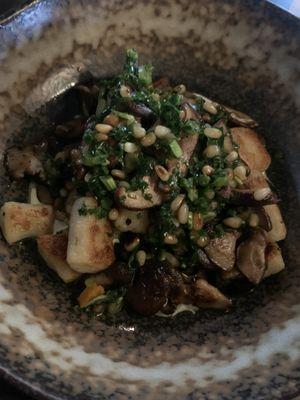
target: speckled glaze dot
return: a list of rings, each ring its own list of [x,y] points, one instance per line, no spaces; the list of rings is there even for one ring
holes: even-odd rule
[[[121,0],[40,0],[0,25],[0,152],[2,156],[6,146],[51,132],[51,125],[69,99],[63,94],[77,82],[86,80],[91,75],[105,77],[120,70],[125,48],[133,46],[140,52],[142,61],[153,62],[157,76],[169,75],[177,84],[183,83],[211,98],[248,113],[259,122],[258,132],[263,134],[273,156],[271,179],[279,187],[288,233],[283,249],[287,267],[284,272],[234,300],[234,308],[227,314],[203,310],[195,316],[184,314],[172,320],[156,318],[147,319],[124,314],[116,322],[102,322],[74,307],[74,286],[66,287],[46,267],[37,255],[34,243],[29,241],[11,247],[0,240],[0,372],[10,380],[43,399],[144,399],[274,400],[294,397],[299,389],[300,336],[299,193],[300,186],[299,135],[300,95],[299,84],[300,22],[263,1],[238,0],[173,0]],[[0,171],[0,201],[24,198],[24,189],[10,182],[2,165]]]

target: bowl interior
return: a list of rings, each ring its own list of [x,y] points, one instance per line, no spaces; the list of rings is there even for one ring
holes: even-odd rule
[[[73,2],[40,1],[6,23],[3,30],[0,99],[2,105],[0,147],[2,154],[7,146],[51,134],[52,123],[66,112],[73,112],[72,86],[79,81],[85,81],[90,75],[102,77],[110,76],[121,68],[125,48],[133,46],[139,50],[142,61],[153,62],[157,76],[168,76],[178,83],[185,83],[187,87],[247,113],[259,122],[259,131],[265,138],[273,160],[269,176],[280,193],[282,208],[289,235],[283,244],[286,271],[264,282],[260,287],[240,294],[231,312],[224,314],[205,310],[195,316],[181,315],[174,319],[142,318],[125,314],[116,321],[100,321],[74,307],[74,293],[77,285],[66,286],[48,270],[38,255],[33,242],[9,246],[1,239],[0,244],[1,269],[0,274],[0,368],[24,381],[38,392],[65,398],[72,395],[81,399],[112,395],[116,398],[143,398],[198,398],[209,394],[213,398],[279,398],[286,389],[291,393],[296,389],[297,376],[296,367],[300,349],[296,345],[299,316],[299,190],[299,106],[300,100],[298,86],[299,23],[271,6],[250,1],[178,2],[92,1],[87,5],[77,0]],[[25,188],[10,182],[5,169],[0,167],[0,200],[26,199]],[[267,389],[270,397],[261,397]],[[269,367],[256,369],[258,365]]]

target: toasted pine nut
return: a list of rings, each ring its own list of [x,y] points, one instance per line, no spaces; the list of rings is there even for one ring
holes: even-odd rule
[[[181,194],[179,194],[171,203],[170,207],[173,212],[177,211],[180,207],[185,197],[185,195]]]
[[[178,93],[181,94],[185,93],[186,91],[186,86],[184,84],[180,84],[180,85],[175,86],[173,90]]]
[[[209,165],[205,165],[204,167],[203,165],[202,172],[203,174],[209,176],[213,174],[214,170],[214,168]]]
[[[223,220],[223,224],[229,227],[234,229],[238,229],[241,225],[243,221],[242,220],[240,217],[228,217]]]
[[[104,134],[108,134],[113,128],[112,126],[108,124],[104,124],[100,123],[101,124],[96,124],[95,129],[100,133]]]
[[[141,250],[139,250],[136,254],[136,259],[139,265],[142,266],[145,264],[147,255],[145,251]]]
[[[237,152],[233,150],[233,152],[232,150],[226,158],[227,162],[231,163],[237,159],[238,158],[238,154]]]
[[[215,115],[218,112],[217,109],[211,101],[207,100],[206,100],[203,105],[204,110],[211,114]]]
[[[179,223],[182,224],[186,224],[188,221],[189,208],[185,201],[183,202],[178,211],[178,215],[177,215]]]
[[[168,181],[170,177],[170,173],[164,167],[160,165],[156,165],[154,168],[157,175],[162,181]]]
[[[254,191],[254,199],[258,201],[260,201],[264,199],[271,194],[271,189],[268,187],[264,187],[266,188],[261,188]]]
[[[100,142],[101,141],[107,141],[108,139],[108,135],[103,133],[98,133],[95,135],[95,139]]]
[[[152,132],[149,133],[145,135],[147,136],[144,136],[141,140],[141,145],[145,147],[148,147],[154,144],[156,140],[156,137],[154,133]]]
[[[103,122],[106,124],[108,124],[112,126],[116,126],[118,125],[120,121],[118,116],[112,113],[108,114],[104,119]]]
[[[165,258],[168,263],[169,261],[169,264],[175,267],[178,267],[179,266],[179,262],[175,256],[168,252],[165,252]]]
[[[125,98],[126,97],[130,97],[131,95],[131,91],[129,87],[125,85],[121,85],[120,89],[120,93],[121,97]]]
[[[233,170],[234,175],[243,181],[246,179],[247,172],[246,168],[242,165],[238,166]]]
[[[119,215],[119,213],[117,209],[113,208],[109,211],[109,212],[108,216],[111,221],[113,221],[117,220],[117,219]]]
[[[165,233],[164,238],[164,243],[166,244],[173,245],[178,243],[178,240],[176,236],[168,233]]]
[[[155,128],[154,132],[157,137],[159,138],[163,138],[167,136],[169,133],[170,135],[171,130],[167,127],[161,125],[157,125]]]
[[[144,137],[146,134],[146,130],[139,124],[135,124],[133,128],[133,135],[136,139],[140,139]]]
[[[208,137],[208,138],[217,139],[221,137],[222,135],[222,131],[219,129],[210,127],[206,127],[205,129],[204,127],[204,135]]]
[[[128,153],[134,153],[138,151],[139,149],[139,148],[135,143],[131,142],[126,142],[124,145],[124,151]]]
[[[112,169],[111,171],[111,175],[114,176],[114,177],[122,180],[125,179],[125,172],[121,170],[117,169]]]
[[[220,155],[220,147],[217,145],[210,145],[204,150],[204,154],[209,158],[212,158],[217,156]]]
[[[208,244],[209,240],[207,236],[200,236],[197,240],[196,242],[199,247],[204,247]]]

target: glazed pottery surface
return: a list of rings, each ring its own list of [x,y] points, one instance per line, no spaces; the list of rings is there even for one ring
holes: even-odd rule
[[[300,312],[299,193],[300,89],[299,84],[300,26],[297,20],[272,6],[260,1],[186,0],[88,0],[44,0],[36,2],[0,25],[0,151],[3,159],[4,149],[13,142],[22,142],[43,134],[51,135],[51,123],[57,120],[63,106],[66,91],[90,76],[108,77],[121,69],[125,48],[136,47],[143,61],[153,62],[157,76],[167,76],[218,101],[245,111],[260,122],[259,130],[271,151],[274,165],[269,175],[281,194],[281,205],[289,234],[283,245],[286,270],[253,290],[242,294],[227,314],[201,310],[197,315],[184,314],[172,319],[154,317],[149,319],[124,315],[114,322],[102,322],[75,307],[72,289],[61,283],[46,267],[37,255],[34,244],[27,243],[10,246],[0,239],[0,370],[9,379],[40,398],[59,399],[221,399],[273,400],[291,398],[300,390]],[[2,166],[0,170],[0,201],[27,198],[24,190],[11,182]]]

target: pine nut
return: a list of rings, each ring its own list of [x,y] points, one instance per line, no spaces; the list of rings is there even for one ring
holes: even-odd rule
[[[226,158],[227,162],[231,163],[237,159],[238,158],[238,154],[237,152],[233,150],[233,152],[232,150]]]
[[[171,234],[165,233],[164,238],[164,242],[165,244],[174,245],[178,243],[178,240],[176,236]]]
[[[86,173],[84,177],[84,181],[87,182],[89,182],[90,178],[91,180],[92,174],[88,173]]]
[[[154,132],[157,137],[159,138],[163,138],[167,136],[167,135],[171,133],[171,130],[167,127],[161,125],[157,125],[155,128]]]
[[[113,128],[111,125],[107,124],[102,124],[103,123],[99,124],[96,124],[95,129],[100,133],[104,134],[108,134]]]
[[[201,229],[203,226],[203,219],[200,213],[201,212],[194,212],[193,215],[193,229],[197,231]]]
[[[249,226],[255,228],[253,227],[257,227],[259,223],[259,218],[257,214],[256,213],[252,213],[250,216],[249,221]]]
[[[222,131],[219,129],[210,127],[206,127],[204,130],[204,135],[209,138],[215,139],[219,139],[222,135]]]
[[[205,189],[204,195],[207,199],[212,200],[215,196],[215,192],[211,189],[207,189],[206,191]]]
[[[103,122],[112,126],[116,126],[118,125],[120,121],[118,116],[112,113],[108,114],[104,119]]]
[[[178,267],[180,265],[179,262],[175,256],[168,252],[165,252],[164,257],[165,255],[165,260],[171,265],[175,267]]]
[[[181,224],[186,224],[188,221],[189,208],[186,202],[183,202],[178,211],[178,220],[180,223]]]
[[[107,141],[108,139],[108,135],[103,133],[98,133],[95,135],[95,139],[100,142],[101,141]]]
[[[268,187],[264,187],[266,188],[261,188],[254,191],[254,199],[258,201],[260,201],[264,199],[270,195],[271,193],[271,189]]]
[[[206,100],[203,105],[204,110],[211,114],[215,115],[218,112],[217,109],[211,101],[207,100]]]
[[[123,180],[125,179],[125,172],[121,170],[117,169],[112,169],[111,171],[111,175],[115,177],[116,178]]]
[[[127,189],[130,188],[130,184],[126,181],[120,181],[118,185],[119,187],[123,187]]]
[[[170,207],[173,212],[176,212],[180,207],[185,197],[185,195],[181,194],[180,194],[171,202]]]
[[[240,217],[228,217],[223,220],[223,224],[231,228],[236,229],[240,228],[240,225],[241,227],[243,221],[242,220]]]
[[[204,167],[203,165],[202,172],[203,174],[207,176],[211,176],[213,174],[214,170],[214,168],[209,165],[205,165]]]
[[[238,166],[233,170],[234,175],[236,176],[243,181],[246,179],[247,172],[246,168],[242,165]]]
[[[63,189],[60,189],[59,193],[61,197],[66,197],[67,195],[68,194],[66,189],[62,188]]]
[[[210,209],[213,210],[217,209],[218,205],[218,202],[216,201],[212,201],[210,204]]]
[[[131,91],[129,87],[125,85],[121,85],[120,89],[120,93],[121,97],[126,98],[126,97],[130,97],[131,95]]]
[[[145,264],[147,255],[145,251],[141,250],[139,250],[136,254],[136,259],[139,265],[142,266]]]
[[[124,246],[125,250],[129,252],[133,251],[140,243],[140,239],[139,237],[135,237],[135,238]]]
[[[204,153],[206,157],[211,158],[215,157],[219,155],[220,155],[220,147],[217,145],[210,145],[205,149]]]
[[[225,136],[223,143],[223,146],[224,150],[228,155],[233,149],[233,145],[230,137],[229,136]]]
[[[162,181],[168,181],[170,177],[170,173],[164,167],[160,165],[156,165],[154,168],[157,175]]]
[[[156,140],[156,137],[154,133],[152,132],[149,133],[145,135],[147,136],[144,136],[141,140],[141,145],[144,147],[148,147],[154,144]]]
[[[139,150],[138,146],[134,143],[130,142],[126,142],[124,145],[124,151],[128,153],[134,153],[138,151]]]
[[[133,128],[133,135],[136,139],[140,139],[144,137],[146,134],[146,130],[139,124],[135,124]]]
[[[224,171],[225,171],[227,176],[229,180],[234,178],[234,174],[232,169],[230,168],[225,168]]]
[[[197,240],[196,242],[199,247],[204,247],[208,244],[209,240],[207,236],[200,236]]]
[[[175,86],[173,90],[178,93],[181,94],[185,93],[186,91],[186,86],[184,84],[180,84],[180,85]]]
[[[119,215],[119,213],[117,209],[113,208],[109,211],[109,212],[108,216],[111,221],[113,221],[117,220],[117,219]]]

